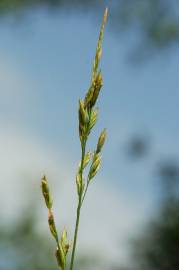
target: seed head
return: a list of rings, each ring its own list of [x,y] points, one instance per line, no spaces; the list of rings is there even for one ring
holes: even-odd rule
[[[84,159],[83,164],[83,168],[81,168],[81,160],[78,167],[79,169],[79,173],[81,169],[85,169],[85,168],[88,164],[91,158],[92,154],[92,152],[90,151],[88,151],[85,156]]]
[[[106,137],[106,129],[103,129],[103,130],[100,135],[98,141],[96,153],[102,152],[101,151],[101,150],[104,144]]]
[[[62,247],[57,247],[55,254],[57,260],[58,266],[59,266],[61,270],[65,270],[66,262],[66,258],[63,250]]]
[[[49,189],[48,183],[45,174],[42,178],[41,183],[42,192],[44,197],[47,208],[50,209],[52,208],[53,200],[51,195]]]
[[[92,97],[93,99],[94,86],[93,81],[85,97],[84,104],[85,108],[90,108],[91,107],[90,104]]]
[[[62,233],[61,239],[60,243],[61,241],[61,245],[65,254],[65,256],[66,256],[69,250],[70,246],[70,244],[67,239],[67,232],[65,228],[64,229]]]
[[[102,53],[102,43],[104,32],[104,30],[108,14],[108,8],[106,8],[104,13],[103,20],[100,31],[98,42],[96,50],[96,53],[93,66],[93,74],[92,78],[94,79],[96,76],[96,75],[98,68],[100,60]]]
[[[92,100],[91,98],[90,104],[91,108],[94,106],[98,98],[99,94],[99,93],[103,84],[101,71],[100,70],[96,77],[93,83],[94,87],[92,88],[94,88],[93,93]]]
[[[88,119],[87,111],[85,110],[84,101],[83,100],[79,100],[79,121],[83,123],[81,124],[83,124],[87,123]]]
[[[89,132],[90,132],[92,128],[93,128],[96,123],[98,115],[99,110],[97,109],[94,110],[93,108],[91,111],[91,116],[89,126]]]
[[[100,167],[101,162],[101,158],[100,154],[97,154],[95,153],[91,167],[89,173],[88,178],[89,176],[89,180],[91,180],[93,177],[94,179],[94,177],[98,171]]]
[[[84,180],[81,176],[79,172],[78,172],[76,176],[76,182],[78,195],[80,196],[80,193],[81,195],[84,189]]]
[[[55,223],[53,214],[51,210],[49,210],[48,222],[51,233],[57,242],[58,242],[58,236]]]

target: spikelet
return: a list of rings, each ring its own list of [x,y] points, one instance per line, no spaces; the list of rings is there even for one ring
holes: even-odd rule
[[[65,228],[64,228],[62,233],[60,242],[64,252],[65,256],[66,256],[69,250],[70,246],[70,244],[67,238],[67,232]]]
[[[102,53],[102,43],[104,32],[105,25],[107,20],[108,12],[108,8],[106,8],[104,14],[102,23],[101,27],[98,41],[97,45],[95,59],[94,58],[93,68],[92,79],[93,81],[96,76],[98,68]]]
[[[47,180],[45,175],[44,175],[41,180],[41,185],[43,196],[44,197],[47,208],[50,209],[52,208],[53,200],[51,195],[50,192]]]
[[[77,192],[79,197],[81,193],[82,195],[83,189],[84,191],[85,182],[83,177],[82,177],[80,172],[78,172],[76,176],[76,178]]]
[[[68,251],[69,251],[70,245],[69,241],[67,239],[67,232],[65,228],[64,229],[62,233],[59,245],[57,246],[56,253],[55,253],[58,265],[59,266],[61,270],[65,270],[66,266],[66,259]]]
[[[96,123],[98,115],[99,110],[97,109],[93,109],[92,107],[91,114],[89,125],[89,134],[90,132]]]
[[[53,214],[51,209],[49,210],[48,221],[49,227],[52,235],[55,239],[58,244],[58,236],[55,223]]]
[[[92,163],[88,176],[89,182],[93,177],[94,179],[94,177],[97,173],[100,167],[101,161],[101,155],[99,153],[95,153],[93,159]]]
[[[83,167],[81,168],[81,161],[79,162],[78,169],[80,173],[81,169],[82,169],[86,169],[84,168],[89,164],[92,154],[92,153],[93,152],[89,151],[85,154],[83,164]]]
[[[103,130],[100,135],[98,141],[97,146],[96,153],[100,153],[104,144],[104,143],[106,139],[106,129],[103,129]]]
[[[90,101],[90,106],[91,108],[95,106],[93,105],[95,105],[99,95],[101,88],[103,84],[103,81],[101,71],[99,71],[93,82],[93,95]]]
[[[58,265],[61,270],[65,270],[66,262],[66,257],[64,252],[62,248],[63,247],[58,246],[60,247],[57,247],[55,254],[57,261]]]

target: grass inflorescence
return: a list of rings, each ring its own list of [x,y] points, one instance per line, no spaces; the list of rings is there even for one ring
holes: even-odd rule
[[[102,42],[104,33],[104,29],[106,22],[108,13],[108,9],[106,7],[104,14],[101,28],[97,45],[96,52],[93,64],[92,71],[91,81],[90,86],[86,94],[84,99],[80,99],[79,102],[78,116],[79,120],[79,136],[81,147],[81,160],[80,160],[76,176],[76,181],[78,200],[75,229],[70,262],[69,270],[74,270],[74,263],[76,247],[80,217],[81,209],[90,184],[97,173],[100,167],[101,163],[101,153],[106,137],[106,129],[102,130],[101,134],[99,136],[96,147],[94,151],[87,151],[86,148],[88,139],[91,132],[93,128],[96,123],[98,115],[98,110],[95,106],[99,96],[103,83],[102,74],[99,65],[102,53]],[[60,270],[67,270],[67,255],[69,251],[71,245],[67,238],[67,234],[66,229],[63,230],[60,237],[59,237],[55,223],[54,215],[52,210],[53,202],[52,196],[49,188],[46,176],[43,176],[41,183],[42,191],[48,211],[48,222],[50,231],[56,243],[56,251],[55,253],[58,265]],[[84,172],[88,167],[88,171],[86,179],[84,176]]]

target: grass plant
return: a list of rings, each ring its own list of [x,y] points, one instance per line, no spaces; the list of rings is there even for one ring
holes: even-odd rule
[[[100,31],[94,60],[92,69],[92,73],[90,86],[86,94],[84,99],[80,99],[79,102],[78,116],[79,120],[79,136],[81,147],[81,159],[77,171],[76,177],[76,181],[78,200],[77,210],[76,217],[76,222],[73,241],[72,245],[67,238],[67,233],[65,228],[61,233],[61,236],[59,237],[55,223],[55,220],[52,208],[53,204],[53,201],[46,176],[42,176],[41,185],[42,191],[48,211],[48,222],[51,234],[55,240],[56,244],[56,251],[55,253],[59,269],[62,270],[67,270],[67,254],[69,253],[70,247],[72,247],[70,263],[69,270],[74,270],[75,255],[78,233],[80,218],[81,209],[90,184],[97,173],[100,167],[101,163],[101,153],[106,137],[106,129],[102,130],[102,131],[98,139],[96,147],[94,151],[87,151],[87,142],[90,134],[96,123],[98,115],[98,110],[95,106],[99,96],[103,83],[101,70],[99,69],[99,65],[102,53],[102,43],[104,31],[105,26],[108,14],[108,10],[106,7],[104,14],[102,24]],[[88,168],[87,178],[84,177],[84,171]]]

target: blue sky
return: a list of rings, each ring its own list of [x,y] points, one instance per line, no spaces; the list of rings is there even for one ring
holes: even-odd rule
[[[14,196],[14,188],[21,192],[25,192],[23,176],[28,175],[28,185],[33,194],[33,188],[38,199],[38,181],[44,171],[49,176],[56,187],[54,191],[58,197],[58,187],[60,191],[59,208],[65,200],[65,192],[73,194],[74,182],[71,184],[80,154],[78,136],[77,110],[79,97],[83,97],[89,85],[92,63],[101,20],[90,13],[84,14],[62,13],[52,16],[43,11],[39,11],[17,21],[10,19],[3,19],[0,24],[0,33],[1,37],[0,48],[0,119],[1,123],[0,132],[0,141],[2,153],[1,162],[2,166],[1,179],[7,179],[1,182],[1,188],[6,194],[12,191],[7,209],[12,213],[12,204],[17,208],[22,202],[18,197]],[[133,37],[117,36],[110,30],[110,19],[105,34],[101,65],[104,79],[104,85],[99,101],[100,113],[99,120],[92,138],[90,146],[96,143],[96,137],[104,126],[108,131],[108,138],[104,151],[103,166],[88,195],[86,206],[87,215],[82,222],[88,228],[92,227],[101,251],[107,247],[109,230],[114,226],[114,234],[112,238],[120,250],[120,246],[116,239],[117,233],[122,244],[122,239],[135,232],[137,226],[147,219],[155,206],[156,192],[155,182],[150,173],[156,160],[170,156],[178,158],[178,143],[179,131],[177,115],[179,105],[178,78],[179,62],[179,56],[175,47],[169,52],[155,54],[154,58],[147,61],[140,65],[132,66],[127,63],[127,55],[133,45]],[[123,147],[131,136],[136,133],[150,135],[152,143],[151,155],[140,163],[130,162],[124,156]],[[71,194],[67,213],[63,209],[64,221],[68,223],[71,219],[71,213],[75,210],[70,204],[71,200]],[[82,230],[83,245],[88,246],[89,238]],[[92,222],[90,216],[96,217],[96,223]],[[124,247],[121,243],[121,254]],[[2,195],[1,200],[6,200]],[[58,183],[57,178],[62,180]],[[89,248],[93,247],[91,242]]]

